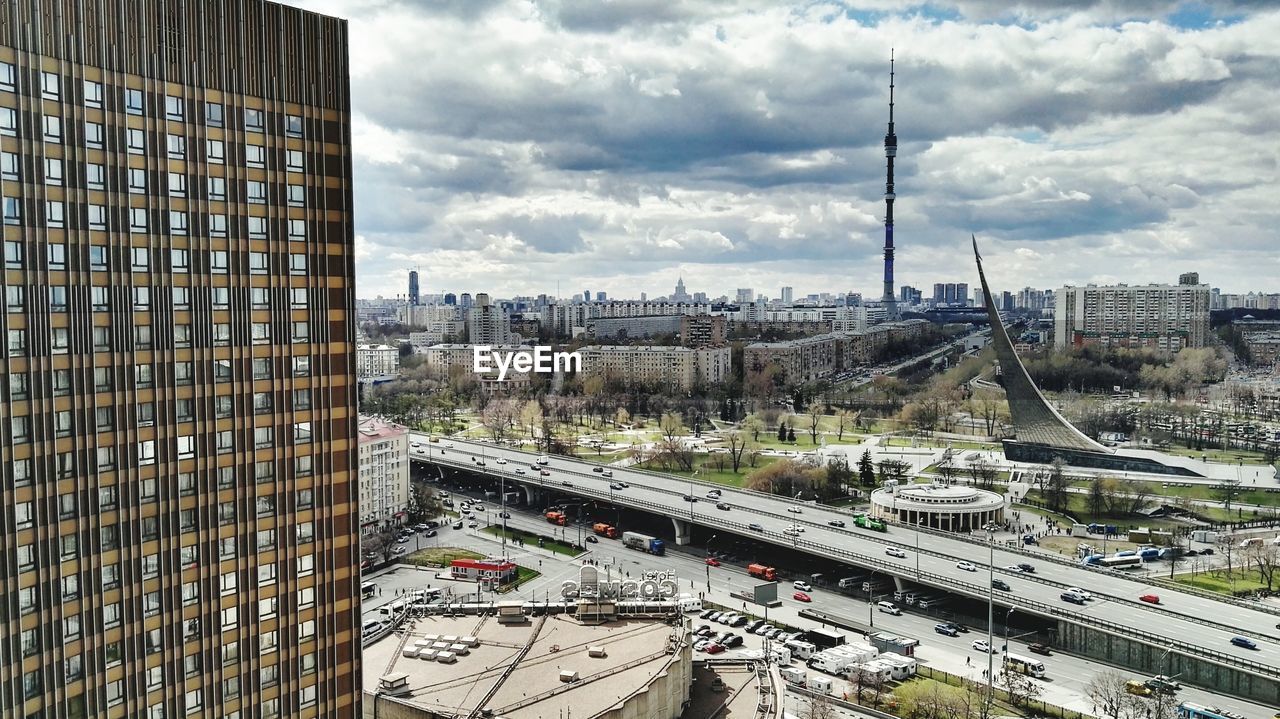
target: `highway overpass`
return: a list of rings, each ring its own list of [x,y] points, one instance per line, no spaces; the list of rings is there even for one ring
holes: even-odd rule
[[[448,438],[430,442],[425,434],[412,433],[412,459],[506,480],[523,487],[528,496],[559,494],[597,499],[671,518],[677,541],[686,541],[693,524],[848,563],[947,591],[986,599],[989,589],[987,559],[993,556],[996,576],[1008,582],[1012,592],[994,591],[997,603],[1056,621],[1059,648],[1152,673],[1181,674],[1190,682],[1217,687],[1267,703],[1280,704],[1280,612],[1264,605],[1150,585],[1143,577],[1086,567],[1057,557],[1006,545],[989,545],[985,539],[893,525],[884,533],[853,528],[847,511],[810,504],[799,504],[800,514],[788,510],[797,504],[781,497],[637,469],[613,467],[611,479],[593,471],[597,464],[573,458],[550,456],[547,477],[531,469],[538,455],[509,447]],[[1066,603],[1059,598],[1066,587],[1082,587],[1095,597],[1084,607]],[[1017,573],[1002,567],[1030,561],[1037,567],[1034,574]],[[730,509],[720,510],[704,494],[717,488]],[[1258,643],[1254,651],[1230,643],[1235,636],[1246,636]],[[1140,594],[1158,592],[1163,602],[1157,606],[1138,601]],[[798,538],[782,534],[793,523],[806,529]],[[956,567],[961,560],[980,565],[977,573]],[[906,551],[901,559],[884,552],[891,545]],[[828,520],[845,519],[849,528],[830,527]],[[625,490],[610,489],[613,482],[626,482]],[[688,493],[701,499],[693,503],[683,500]]]

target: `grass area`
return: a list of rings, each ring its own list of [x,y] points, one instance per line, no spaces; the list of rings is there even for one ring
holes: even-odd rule
[[[434,547],[419,550],[411,553],[400,559],[400,562],[422,566],[435,566],[440,567],[449,566],[454,559],[483,559],[483,555],[472,551],[453,547]]]
[[[534,533],[521,530],[508,528],[506,531],[508,542],[522,542],[527,545],[537,546],[540,539],[543,548],[558,554],[569,556],[575,556],[581,553],[581,550],[567,543],[553,539],[548,536],[541,536]],[[492,525],[482,529],[483,532],[499,537],[503,535],[502,526]],[[590,530],[584,530],[584,534]],[[549,524],[549,529],[553,526]]]
[[[726,455],[722,455],[724,463],[724,469],[719,469],[713,455],[695,455],[693,464],[698,480],[738,487],[745,487],[751,473],[776,461],[781,458],[768,456],[762,456],[757,459],[756,468],[751,468],[744,458],[744,463],[736,474],[731,469],[732,463]],[[651,462],[644,465],[637,465],[641,468],[681,476],[689,476],[690,472],[658,468]]]
[[[1158,450],[1171,455],[1195,458],[1215,462],[1234,464],[1241,463],[1245,465],[1268,465],[1264,453],[1241,449],[1222,450],[1218,449],[1208,449],[1198,450],[1172,445]]]
[[[1259,572],[1255,570],[1236,570],[1228,574],[1225,569],[1191,574],[1185,573],[1176,575],[1172,581],[1178,584],[1195,587],[1203,590],[1230,595],[1234,592],[1253,591],[1266,588],[1265,583],[1261,581]]]
[[[1148,518],[1136,515],[1127,515],[1091,514],[1087,508],[1087,496],[1080,494],[1069,494],[1068,500],[1067,514],[1073,516],[1081,523],[1090,523],[1113,524],[1123,529],[1133,526],[1140,526],[1155,529],[1164,529],[1172,527],[1183,527],[1187,525],[1172,520],[1157,518]],[[1027,492],[1027,498],[1038,501],[1043,501],[1043,497],[1037,489]],[[1053,515],[1037,508],[1018,505],[1019,511],[1032,511],[1036,509],[1036,513]],[[1069,526],[1070,522],[1064,518],[1061,521]]]

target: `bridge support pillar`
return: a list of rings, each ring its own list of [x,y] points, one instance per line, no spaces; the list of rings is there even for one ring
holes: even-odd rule
[[[691,526],[689,522],[672,517],[675,534],[675,543],[681,546],[686,545],[691,543]]]
[[[526,505],[531,507],[534,506],[535,493],[531,486],[524,484],[520,484],[519,487],[523,494]]]

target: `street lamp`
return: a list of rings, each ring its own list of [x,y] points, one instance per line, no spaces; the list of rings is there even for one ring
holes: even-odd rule
[[[924,525],[925,520],[917,520],[917,530],[915,533],[915,557],[917,581],[920,577],[919,542],[921,529]]]
[[[993,645],[994,567],[994,531],[997,525],[993,522],[984,526],[988,536],[989,552],[988,615],[988,636],[987,647],[988,661],[987,678],[988,682],[987,703],[987,710],[989,715],[991,705],[994,700]]]
[[[708,561],[706,563],[705,561],[707,593],[710,594],[711,590],[710,573],[711,563]],[[708,559],[711,557],[711,545],[718,536],[713,534],[708,541],[707,544]]]

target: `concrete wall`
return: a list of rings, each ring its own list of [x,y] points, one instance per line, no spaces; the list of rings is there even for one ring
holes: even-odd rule
[[[1151,674],[1178,675],[1178,679],[1184,683],[1212,689],[1216,692],[1235,695],[1269,705],[1280,705],[1280,684],[1272,679],[1250,673],[1246,670],[1216,663],[1200,657],[1189,656],[1170,651],[1164,657],[1166,649],[1091,628],[1059,620],[1057,626],[1055,646],[1065,651]]]

